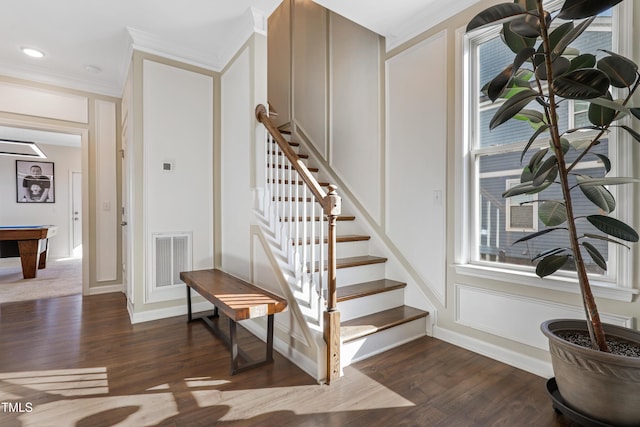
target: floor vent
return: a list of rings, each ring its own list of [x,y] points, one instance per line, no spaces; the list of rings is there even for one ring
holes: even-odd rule
[[[191,270],[191,246],[192,237],[190,233],[159,233],[153,235],[154,245],[154,284],[155,288],[159,288],[181,284],[182,282],[179,277],[181,271],[187,271]]]

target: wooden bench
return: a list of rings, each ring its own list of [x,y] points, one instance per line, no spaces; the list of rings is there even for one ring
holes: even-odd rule
[[[230,345],[231,353],[231,376],[247,369],[273,362],[273,348],[274,314],[285,310],[287,306],[286,300],[235,277],[216,269],[180,272],[180,278],[187,284],[188,323],[197,320],[202,320],[214,333],[222,338]],[[242,367],[238,367],[238,349],[235,322],[268,315],[267,324],[266,357],[261,361],[251,361]],[[214,304],[214,313],[210,316],[205,315],[195,318],[192,313],[191,288],[209,301]],[[218,329],[212,320],[219,315],[218,310],[229,318],[229,334],[228,338]]]

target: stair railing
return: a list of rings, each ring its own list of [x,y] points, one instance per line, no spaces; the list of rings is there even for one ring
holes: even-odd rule
[[[283,217],[288,217],[288,236],[292,244],[302,249],[296,252],[296,264],[302,266],[302,273],[313,277],[317,271],[316,291],[320,296],[326,288],[326,309],[323,314],[323,333],[327,348],[327,383],[340,377],[340,314],[337,308],[336,279],[336,228],[337,218],[341,212],[341,199],[337,192],[337,187],[330,184],[326,193],[269,117],[267,108],[263,105],[258,105],[255,110],[256,118],[267,129],[266,165],[265,169],[266,179],[265,184],[278,213]],[[326,244],[324,241],[322,219],[316,237],[316,210],[318,206],[327,222]],[[311,199],[312,203],[308,204],[307,199]],[[316,252],[316,246],[322,248]],[[324,258],[326,252],[326,262]]]

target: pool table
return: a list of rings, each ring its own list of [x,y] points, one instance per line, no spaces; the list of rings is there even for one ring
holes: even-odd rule
[[[57,226],[48,225],[46,226],[0,226],[0,258],[11,257],[21,257],[22,270],[24,279],[35,278],[37,269],[42,269],[46,267],[46,263],[48,246],[48,239],[57,233]]]

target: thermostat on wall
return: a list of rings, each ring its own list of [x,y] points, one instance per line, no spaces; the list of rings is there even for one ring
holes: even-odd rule
[[[162,164],[162,170],[165,171],[172,171],[174,167],[174,166],[173,162],[169,161],[164,161]]]

